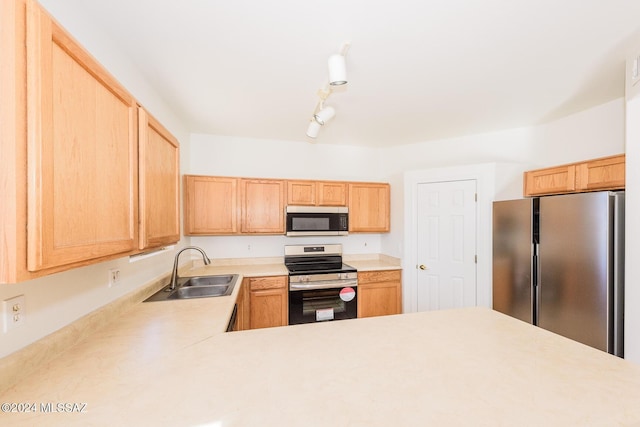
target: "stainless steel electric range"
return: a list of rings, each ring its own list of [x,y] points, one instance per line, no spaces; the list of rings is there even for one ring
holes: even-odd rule
[[[357,317],[357,270],[342,262],[342,244],[326,244],[324,245],[286,245],[284,261],[289,271],[289,325],[324,321],[348,319]]]

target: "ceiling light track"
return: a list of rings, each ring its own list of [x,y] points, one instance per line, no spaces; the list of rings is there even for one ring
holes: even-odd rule
[[[339,53],[330,56],[328,62],[328,73],[329,77],[328,82],[325,86],[317,92],[319,100],[315,108],[306,133],[309,138],[316,138],[322,126],[335,116],[335,109],[330,106],[325,106],[324,103],[329,96],[333,93],[332,86],[341,86],[347,84],[346,69],[346,64],[345,57],[351,43],[345,42],[342,46]]]

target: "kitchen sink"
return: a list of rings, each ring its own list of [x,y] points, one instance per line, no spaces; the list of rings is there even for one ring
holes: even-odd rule
[[[228,275],[202,276],[186,278],[182,278],[181,280],[187,280],[181,285],[184,289],[186,287],[219,286],[226,286],[230,284],[237,279],[237,275],[233,275]]]
[[[227,274],[223,275],[200,276],[179,278],[176,288],[172,290],[170,285],[165,287],[144,301],[144,302],[189,299],[225,296],[231,295],[239,277],[237,274]]]

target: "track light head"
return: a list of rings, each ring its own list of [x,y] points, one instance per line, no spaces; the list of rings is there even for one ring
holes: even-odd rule
[[[308,126],[307,130],[306,135],[312,138],[316,138],[322,126],[331,119],[335,116],[335,109],[329,105],[325,107],[321,105],[318,107],[320,108],[318,112],[314,114],[314,115]]]
[[[345,56],[338,54],[334,54],[329,57],[328,63],[329,79],[329,84],[333,86],[343,85],[347,83],[346,70]]]
[[[311,138],[316,138],[318,134],[321,127],[321,125],[313,118],[309,123],[306,135]]]
[[[324,107],[317,112],[314,116],[315,121],[319,124],[323,125],[328,121],[335,116],[335,109],[330,106],[326,106],[328,107]]]

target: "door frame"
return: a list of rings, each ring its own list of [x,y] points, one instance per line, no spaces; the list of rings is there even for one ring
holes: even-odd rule
[[[477,199],[476,216],[476,244],[478,260],[476,273],[477,299],[477,306],[481,306],[491,308],[492,304],[492,203],[495,197],[495,177],[496,167],[495,163],[462,166],[446,167],[418,171],[404,172],[404,194],[405,200],[404,223],[404,241],[403,274],[405,278],[403,285],[403,302],[404,312],[417,312],[417,306],[417,197],[418,184],[424,184],[450,181],[469,180],[476,180]]]

